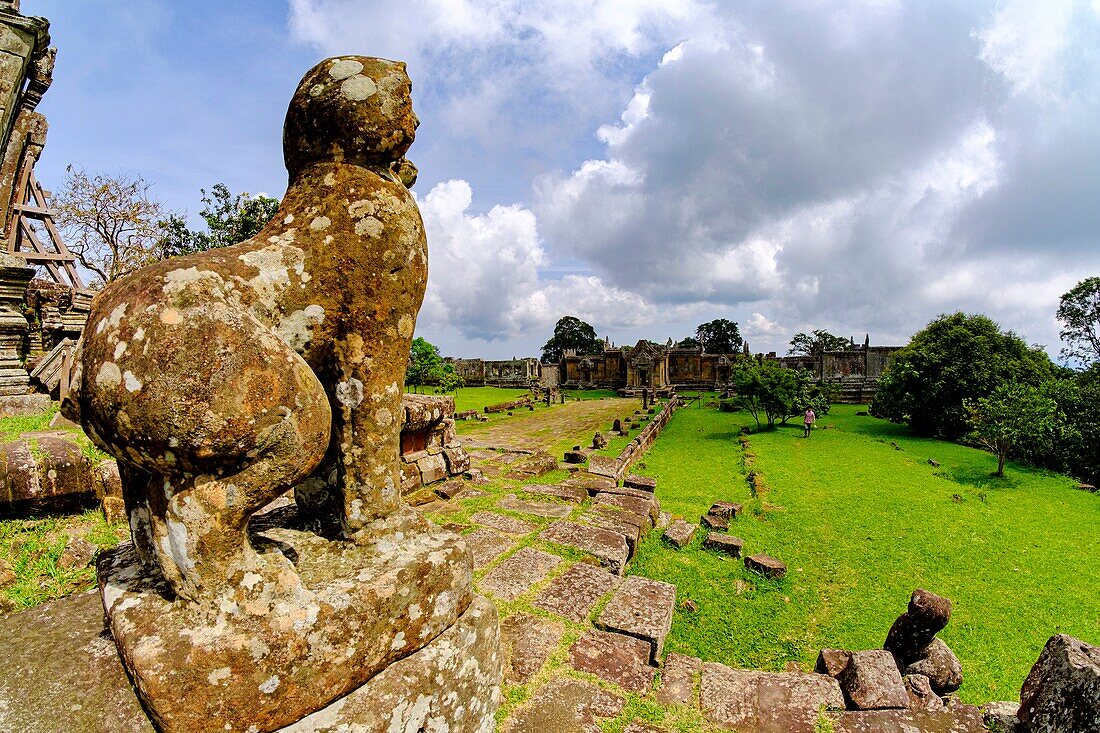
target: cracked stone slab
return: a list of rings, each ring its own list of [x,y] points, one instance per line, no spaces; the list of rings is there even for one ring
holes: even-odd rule
[[[650,493],[654,493],[658,482],[655,478],[633,474],[628,474],[622,483],[626,487],[644,491]]]
[[[579,521],[616,532],[622,535],[628,544],[628,555],[632,557],[638,544],[647,527],[647,519],[609,505],[596,505],[580,517]]]
[[[574,476],[559,483],[561,485],[584,489],[588,494],[593,494],[613,489],[617,484],[613,479],[589,474],[584,475]]]
[[[664,532],[663,538],[679,549],[681,549],[689,544],[693,537],[696,529],[696,525],[691,524],[682,519],[676,519]]]
[[[770,731],[789,733],[814,733],[820,708],[844,709],[844,700],[839,684],[832,678],[817,674],[763,672],[755,670],[735,669],[717,663],[703,663],[700,687],[700,707],[707,720],[727,730]]]
[[[513,547],[515,543],[509,538],[493,530],[481,527],[463,536],[471,555],[474,569],[480,569],[485,567],[503,553]]]
[[[507,534],[518,535],[528,534],[538,529],[538,525],[488,511],[479,511],[470,518],[473,523],[492,528]]]
[[[600,599],[617,587],[622,580],[619,576],[614,575],[601,568],[582,562],[573,565],[555,579],[537,595],[534,601],[535,606],[575,622],[584,622]]]
[[[579,671],[591,673],[606,681],[614,683],[629,691],[643,695],[651,689],[656,670],[649,665],[650,647],[646,642],[626,635],[596,630],[591,630],[579,638],[569,650],[570,665]]]
[[[696,701],[694,679],[702,670],[702,663],[701,659],[672,652],[666,656],[662,670],[661,686],[656,695],[657,702],[663,705],[693,705]]]
[[[665,640],[671,628],[673,612],[675,607],[676,586],[639,576],[630,576],[624,580],[596,620],[596,627],[629,635],[644,641],[650,646],[649,661],[655,664],[662,654]]]
[[[526,684],[538,673],[552,652],[557,648],[564,631],[563,625],[522,612],[508,617],[501,622],[501,640],[505,653],[504,677],[507,681],[516,684]]]
[[[540,581],[561,562],[561,557],[529,547],[521,549],[492,570],[480,581],[479,586],[481,590],[504,600],[515,600]]]
[[[627,543],[622,535],[612,530],[561,520],[553,523],[538,536],[541,540],[566,546],[586,552],[599,560],[602,565],[615,574],[621,575],[629,556]]]
[[[501,728],[502,733],[600,733],[598,719],[616,717],[625,706],[625,698],[604,690],[589,682],[562,676],[553,678],[540,688],[506,720]]]
[[[557,498],[576,503],[582,503],[589,498],[588,492],[582,487],[564,484],[530,484],[521,486],[519,490],[529,494]]]
[[[834,731],[838,733],[988,733],[979,708],[967,705],[958,705],[936,711],[924,710],[877,710],[844,712],[834,716]]]
[[[561,519],[567,517],[571,512],[571,508],[565,505],[546,501],[533,501],[520,499],[513,495],[508,495],[497,502],[497,506],[507,510],[549,518]]]
[[[651,496],[646,498],[602,492],[595,495],[593,499],[593,504],[605,504],[619,507],[625,511],[647,518],[650,528],[656,522],[659,512],[659,503]]]

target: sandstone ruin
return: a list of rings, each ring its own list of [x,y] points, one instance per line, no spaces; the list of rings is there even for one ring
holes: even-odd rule
[[[366,732],[450,724],[450,731],[488,731],[499,697],[498,626],[494,607],[471,592],[471,560],[460,538],[427,522],[401,501],[402,382],[426,278],[427,245],[405,158],[417,125],[404,63],[348,55],[326,60],[305,75],[290,105],[284,130],[284,153],[291,182],[278,215],[255,238],[231,247],[161,262],[108,285],[95,299],[67,411],[102,449],[117,457],[133,541],[99,561],[100,590],[118,651],[154,721],[165,732],[315,730],[337,718]],[[293,487],[297,509],[254,515]]]

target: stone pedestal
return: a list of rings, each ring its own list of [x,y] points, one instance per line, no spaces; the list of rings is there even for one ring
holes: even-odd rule
[[[34,268],[28,267],[23,259],[0,252],[0,396],[27,394],[30,390],[30,380],[21,358],[22,345],[28,330],[28,324],[22,313],[22,307],[28,284],[35,274]]]

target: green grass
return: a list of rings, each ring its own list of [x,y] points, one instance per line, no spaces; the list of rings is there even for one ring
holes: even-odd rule
[[[859,406],[839,406],[821,419],[811,439],[801,439],[801,425],[748,436],[754,464],[768,490],[762,500],[751,495],[737,433],[752,421],[746,414],[690,409],[680,410],[645,458],[640,472],[657,477],[662,508],[695,521],[716,498],[744,502],[747,513],[731,525],[730,532],[744,538],[746,553],[767,552],[785,561],[791,568],[785,580],[768,581],[745,571],[739,562],[701,548],[702,532],[685,551],[670,550],[654,532],[641,545],[630,572],[678,584],[678,600],[695,599],[698,612],[678,609],[667,648],[736,666],[779,669],[792,660],[809,669],[820,647],[880,648],[890,624],[905,608],[911,590],[920,586],[949,597],[955,606],[951,622],[941,636],[961,658],[966,678],[961,694],[968,703],[1013,698],[1049,636],[1064,632],[1100,644],[1100,545],[1095,539],[1100,520],[1100,497],[1076,490],[1070,478],[1010,463],[1004,479],[994,479],[995,457],[972,448],[910,436],[906,428],[857,414]]]
[[[42,413],[34,415],[17,416],[0,418],[0,444],[18,440],[23,433],[55,430],[50,427],[50,422],[59,409],[59,403],[54,402],[49,409]],[[57,428],[70,434],[80,446],[82,451],[88,458],[97,463],[110,457],[95,446],[80,428]],[[36,449],[36,445],[32,440],[31,445],[32,452]]]
[[[514,400],[528,393],[529,390],[521,389],[488,387],[464,387],[454,393],[455,399],[456,411],[460,412],[475,409],[481,411],[484,407]]]

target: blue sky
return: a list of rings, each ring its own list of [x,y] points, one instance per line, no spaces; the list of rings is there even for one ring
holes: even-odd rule
[[[720,317],[737,321],[754,350],[783,350],[793,333],[817,328],[897,344],[942,311],[982,312],[1057,353],[1057,297],[1100,266],[1100,2],[926,2],[894,0],[712,3],[695,0],[405,0],[312,0],[221,2],[23,0],[23,13],[48,16],[59,51],[55,82],[41,105],[52,126],[38,175],[48,187],[58,187],[67,164],[142,175],[170,208],[196,213],[200,188],[224,181],[232,190],[282,194],[280,131],[286,103],[301,74],[325,55],[364,53],[408,60],[421,127],[410,156],[421,169],[417,192],[429,235],[431,282],[417,331],[453,355],[499,357],[537,353],[559,315],[576,314],[619,343],[686,336],[701,322]]]

